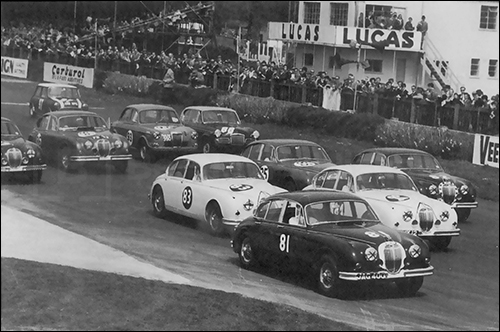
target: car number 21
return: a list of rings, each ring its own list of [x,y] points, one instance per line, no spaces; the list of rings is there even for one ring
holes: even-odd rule
[[[280,240],[279,247],[281,251],[286,251],[288,254],[289,250],[290,235],[281,234],[280,236]]]

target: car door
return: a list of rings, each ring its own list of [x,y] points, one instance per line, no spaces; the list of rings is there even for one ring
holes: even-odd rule
[[[31,99],[30,103],[34,108],[36,112],[41,112],[40,101],[41,97],[42,87],[38,85],[34,93],[34,94]]]
[[[52,153],[52,150],[50,145],[45,143],[44,137],[46,136],[46,132],[47,130],[50,117],[50,115],[46,114],[48,115],[43,116],[37,120],[37,122],[31,134],[32,140],[42,148],[43,152],[46,157],[50,157]]]
[[[132,131],[129,135],[128,131],[130,128],[130,126],[133,108],[126,108],[122,113],[119,119],[112,124],[112,130],[117,133],[127,138],[127,142],[128,141],[131,146],[133,142],[133,133]]]
[[[63,141],[62,133],[58,129],[58,119],[54,116],[49,113],[48,117],[48,121],[47,130],[42,134],[43,150],[48,149],[53,159],[58,157],[59,150]]]
[[[184,178],[189,160],[185,158],[181,158],[174,161],[169,167],[167,171],[167,182],[164,186],[165,205],[168,205],[169,209],[174,211],[183,215],[190,215],[190,209],[192,205],[192,190],[186,182]]]
[[[277,169],[278,165],[276,159],[274,155],[274,146],[270,144],[263,144],[262,148],[257,158],[261,170],[268,182],[274,185],[278,185],[282,182],[277,176]]]
[[[265,249],[265,250],[273,259],[279,259],[283,256],[280,247],[280,238],[283,234],[284,224],[282,223],[284,210],[287,201],[283,199],[276,199],[270,201],[268,210],[265,216],[262,220],[258,242],[260,247]]]
[[[201,143],[202,136],[208,134],[209,130],[202,124],[201,119],[201,111],[196,109],[185,109],[182,114],[181,117],[181,123],[185,126],[191,127],[193,129],[198,132],[198,144],[202,144]]]
[[[48,93],[48,87],[42,87],[41,94],[38,105],[39,109],[42,114],[49,112],[53,111],[52,110],[53,101],[49,98]]]
[[[315,249],[315,245],[307,231],[303,209],[303,207],[297,202],[288,200],[282,220],[285,225],[281,230],[279,241],[279,248],[284,259],[288,259],[295,264],[299,262],[309,263],[314,254]]]
[[[191,160],[190,160],[187,166],[184,178],[181,182],[182,196],[182,206],[185,210],[185,214],[193,218],[198,219],[204,218],[205,214],[206,202],[212,197],[210,191],[211,188],[206,187],[202,182],[200,168],[199,164]]]

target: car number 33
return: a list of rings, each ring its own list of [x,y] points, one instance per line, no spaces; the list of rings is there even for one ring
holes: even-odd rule
[[[185,209],[189,209],[191,207],[192,203],[192,190],[189,186],[185,188],[182,193],[182,202]]]

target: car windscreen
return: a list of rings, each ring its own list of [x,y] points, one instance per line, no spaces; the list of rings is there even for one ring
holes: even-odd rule
[[[64,131],[89,130],[103,131],[107,129],[107,125],[104,119],[100,117],[96,116],[78,115],[72,116],[64,116],[59,119],[59,130]]]
[[[210,110],[202,112],[202,119],[203,123],[218,123],[235,125],[240,123],[240,120],[236,112],[227,110]]]
[[[21,133],[17,126],[10,122],[4,121],[2,121],[1,124],[1,136],[4,137],[16,137],[21,136]]]
[[[179,120],[177,114],[174,110],[167,110],[163,109],[157,110],[151,109],[153,110],[144,110],[139,113],[139,119],[140,123],[145,124],[154,124],[158,123],[169,124],[178,124]]]
[[[378,218],[370,206],[366,203],[367,202],[349,199],[344,199],[340,200],[332,200],[310,203],[305,207],[307,222],[308,224],[313,225],[324,223],[335,223],[359,221],[371,221],[378,222]]]
[[[277,147],[277,157],[279,160],[302,159],[310,159],[326,161],[330,161],[330,159],[326,153],[322,148],[318,146],[308,145],[297,145],[285,145]]]
[[[248,162],[217,162],[208,164],[203,167],[203,178],[206,180],[216,179],[233,178],[250,178],[263,179],[263,177],[258,166]]]
[[[49,87],[48,90],[48,97],[67,98],[76,99],[80,98],[79,90],[77,88],[63,87]]]
[[[443,170],[437,159],[430,155],[420,154],[398,154],[396,155],[392,155],[388,157],[388,163],[390,167],[400,168],[404,169],[408,168],[413,169],[431,169],[441,171]]]
[[[406,174],[386,173],[368,173],[357,176],[356,180],[357,190],[371,190],[392,189],[409,190],[418,191],[414,184],[412,180]]]

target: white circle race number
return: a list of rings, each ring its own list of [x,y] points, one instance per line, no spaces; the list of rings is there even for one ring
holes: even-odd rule
[[[35,141],[37,145],[41,146],[42,142],[42,137],[41,133],[38,133],[36,137],[36,140]]]
[[[183,190],[182,195],[182,202],[185,209],[189,209],[191,207],[192,203],[192,189],[189,187],[187,187]]]
[[[128,130],[126,137],[126,138],[130,145],[132,145],[133,141],[133,132],[130,130]]]
[[[262,165],[260,168],[265,180],[269,180],[269,169],[267,165]]]

